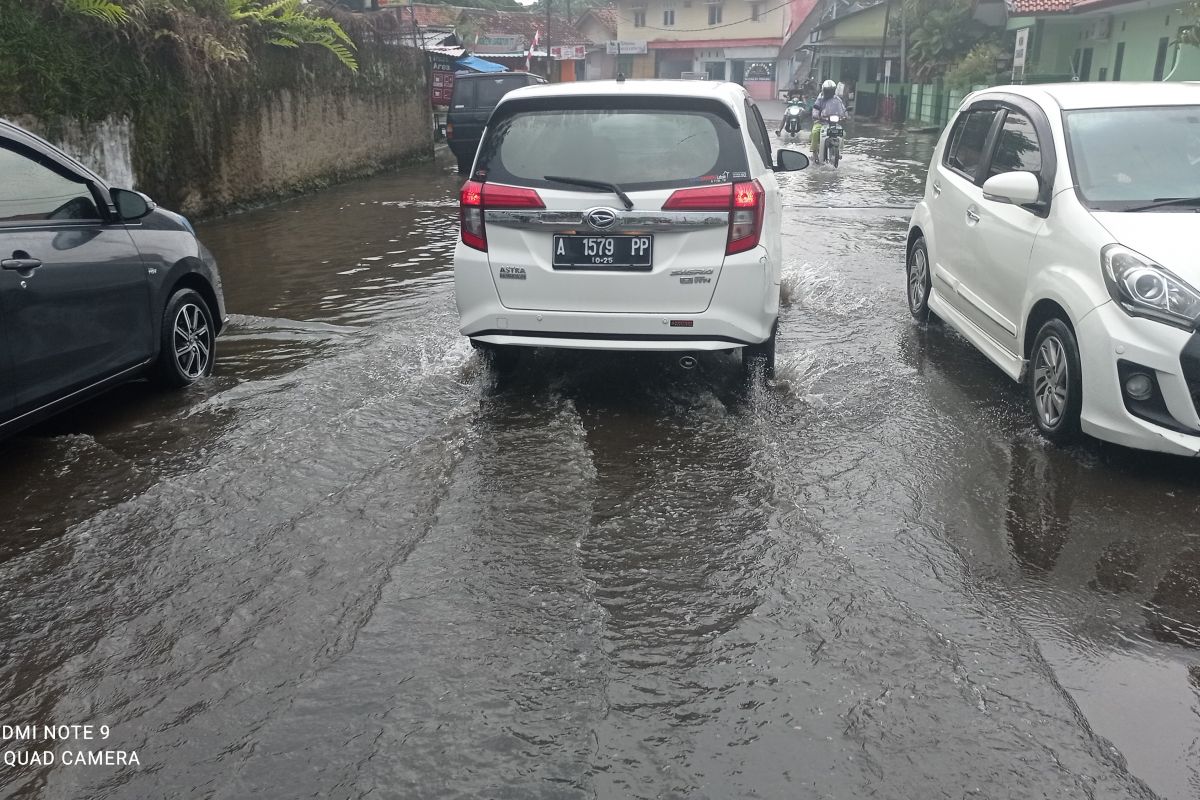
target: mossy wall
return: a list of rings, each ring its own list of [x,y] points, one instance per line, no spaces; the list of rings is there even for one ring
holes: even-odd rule
[[[52,13],[26,0],[0,0],[0,117],[9,118],[54,141],[72,142],[75,153],[102,152],[106,143],[80,144],[80,134],[102,138],[116,126],[127,125],[134,184],[164,205],[194,215],[209,215],[432,156],[432,130],[424,56],[420,51],[391,45],[361,17],[344,14],[341,20],[358,45],[359,73],[350,72],[330,53],[317,47],[283,48],[248,38],[245,59],[205,58],[206,49],[221,47],[214,32],[127,27],[113,28],[93,20]]]

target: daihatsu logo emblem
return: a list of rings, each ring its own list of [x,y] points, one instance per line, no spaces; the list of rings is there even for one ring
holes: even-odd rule
[[[596,208],[585,211],[584,218],[588,225],[594,229],[599,230],[605,230],[612,227],[617,222],[617,214],[614,210],[607,208]]]

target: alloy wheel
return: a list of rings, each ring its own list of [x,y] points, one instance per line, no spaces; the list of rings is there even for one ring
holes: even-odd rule
[[[1043,425],[1052,429],[1058,426],[1062,419],[1067,404],[1069,387],[1069,379],[1066,355],[1062,342],[1055,336],[1049,336],[1044,339],[1039,348],[1034,363],[1034,383],[1033,387],[1036,410]]]
[[[909,270],[908,285],[910,308],[914,313],[921,309],[926,301],[925,288],[928,272],[927,255],[922,247],[914,247],[912,251],[912,259]]]
[[[177,310],[173,327],[173,341],[176,363],[181,373],[190,379],[196,379],[207,373],[211,357],[212,347],[212,333],[204,312],[195,304],[185,303]]]

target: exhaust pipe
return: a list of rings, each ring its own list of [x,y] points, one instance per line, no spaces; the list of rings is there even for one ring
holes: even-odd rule
[[[697,366],[698,362],[694,356],[690,355],[684,355],[679,360],[680,367],[686,370],[692,370]]]

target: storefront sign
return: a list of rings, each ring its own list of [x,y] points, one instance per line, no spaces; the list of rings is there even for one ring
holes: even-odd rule
[[[1023,77],[1027,53],[1029,33],[1030,28],[1021,28],[1016,33],[1013,59],[1012,78],[1014,81]]]
[[[644,54],[648,53],[647,41],[617,41],[611,40],[607,42],[607,53],[610,55],[625,55]]]
[[[434,106],[446,106],[450,104],[454,81],[455,59],[445,54],[435,53],[428,53],[431,66],[430,90],[431,96],[431,101]]]
[[[582,60],[586,59],[586,45],[568,45],[564,46],[552,46],[550,49],[551,58],[558,60]]]
[[[484,35],[480,34],[473,44],[467,47],[474,53],[506,53],[521,52],[525,50],[526,42],[525,37],[517,35]]]

